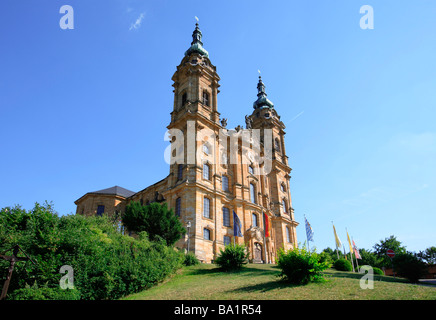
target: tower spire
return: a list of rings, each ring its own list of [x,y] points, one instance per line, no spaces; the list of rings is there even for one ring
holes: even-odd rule
[[[196,18],[195,16],[197,22],[196,22],[195,26],[196,26],[194,31],[193,32],[192,36],[193,40],[191,43],[191,47],[185,52],[185,56],[189,55],[195,52],[195,53],[199,53],[199,54],[204,56],[209,57],[208,53],[203,47],[203,42],[201,41],[202,37],[202,33],[199,27],[198,20],[197,16]]]
[[[267,95],[265,91],[265,86],[262,80],[260,73],[258,69],[259,75],[259,79],[257,87],[258,91],[258,95],[257,93],[258,98],[253,104],[253,108],[255,109],[267,107],[268,108],[273,108],[274,104],[267,98],[266,97]]]
[[[265,86],[263,82],[262,83],[261,75],[259,75],[259,81],[257,87],[258,91],[258,95],[256,96],[261,97],[265,97],[268,95],[265,92]]]

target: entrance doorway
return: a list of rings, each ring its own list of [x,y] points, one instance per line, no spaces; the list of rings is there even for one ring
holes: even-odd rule
[[[262,263],[262,248],[261,244],[256,242],[255,244],[254,242],[254,250],[253,263]]]

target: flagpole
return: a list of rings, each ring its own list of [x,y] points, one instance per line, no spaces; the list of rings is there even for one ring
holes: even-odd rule
[[[349,244],[350,250],[350,257],[352,265],[353,271],[354,273],[355,271],[353,259],[353,254],[352,247],[349,236],[347,229],[346,227],[347,237],[347,239]]]
[[[358,259],[356,253],[355,255],[357,270],[358,272],[359,270]],[[355,245],[353,237],[352,236],[352,241],[354,245]],[[357,250],[357,247],[354,249]]]
[[[309,242],[307,230],[307,220],[305,215],[304,213],[305,223],[306,233],[307,245],[307,249],[310,254]]]
[[[356,267],[358,271],[359,269],[358,260],[356,254],[355,256],[356,262]]]
[[[336,231],[334,227],[333,220],[332,222],[331,220],[332,224],[334,230],[335,242],[337,257],[338,261],[339,260],[338,247],[336,239],[337,234],[336,236]]]

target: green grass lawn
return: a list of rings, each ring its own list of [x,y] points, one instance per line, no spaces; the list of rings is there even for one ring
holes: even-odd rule
[[[259,300],[331,300],[348,300],[352,299],[369,300],[436,300],[436,287],[430,287],[406,283],[403,279],[374,275],[374,289],[361,289],[360,284],[361,274],[349,272],[340,272],[330,268],[325,273],[326,282],[312,283],[302,286],[296,286],[283,282],[277,276],[281,271],[274,265],[249,264],[242,271],[227,273],[218,270],[217,265],[205,264],[184,268],[171,278],[153,288],[123,298],[129,300]]]

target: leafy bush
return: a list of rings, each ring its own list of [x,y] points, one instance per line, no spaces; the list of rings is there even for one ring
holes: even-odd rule
[[[330,266],[328,261],[321,262],[321,256],[315,252],[309,252],[304,247],[300,248],[296,247],[296,248],[286,251],[283,249],[278,250],[278,260],[277,265],[281,270],[280,277],[284,280],[296,285],[305,284],[310,282],[321,281],[323,280],[322,272]]]
[[[8,299],[15,300],[80,300],[80,291],[76,289],[68,289],[64,290],[59,287],[55,288],[43,287],[38,287],[36,282],[32,287],[28,285],[24,288],[18,289],[14,291],[10,294],[8,292]]]
[[[325,262],[328,266],[329,267],[333,264],[333,260],[331,256],[328,252],[327,252],[324,251],[319,254],[320,259],[319,262],[323,263]]]
[[[358,271],[359,272],[361,272],[361,270],[362,266],[367,266],[371,267],[373,272],[373,274],[380,275],[384,275],[384,273],[381,269],[377,267],[373,267],[369,265],[363,265],[361,266],[359,266]]]
[[[200,262],[197,258],[194,253],[190,252],[189,252],[185,254],[184,260],[184,264],[185,266],[189,266],[198,265]]]
[[[374,274],[380,275],[384,275],[384,273],[380,268],[374,267],[373,266],[373,270]]]
[[[334,262],[334,268],[339,271],[352,271],[352,267],[351,262],[345,259],[339,259]]]
[[[140,233],[137,239],[121,234],[113,223],[106,217],[86,217],[78,215],[58,216],[50,204],[41,205],[36,204],[33,210],[27,211],[18,207],[1,209],[0,214],[0,252],[6,251],[17,243],[36,262],[36,266],[29,262],[17,262],[11,279],[7,299],[65,299],[74,298],[91,300],[100,299],[115,299],[150,287],[159,282],[182,266],[185,255],[166,245],[164,241],[149,241],[145,233]],[[59,289],[61,277],[65,275],[59,272],[62,265],[70,265],[74,272],[74,285],[76,289],[63,291]],[[5,279],[9,262],[0,259],[0,279]],[[38,287],[34,283],[45,284]]]
[[[425,263],[420,260],[413,254],[409,252],[401,253],[395,256],[393,260],[394,265],[395,269],[399,275],[404,277],[413,283],[417,283],[420,278],[426,273],[427,268]]]
[[[247,248],[243,245],[234,244],[230,244],[225,247],[224,251],[220,248],[220,254],[214,262],[219,265],[222,270],[229,271],[241,269],[244,265],[248,263],[248,259],[249,253]]]

